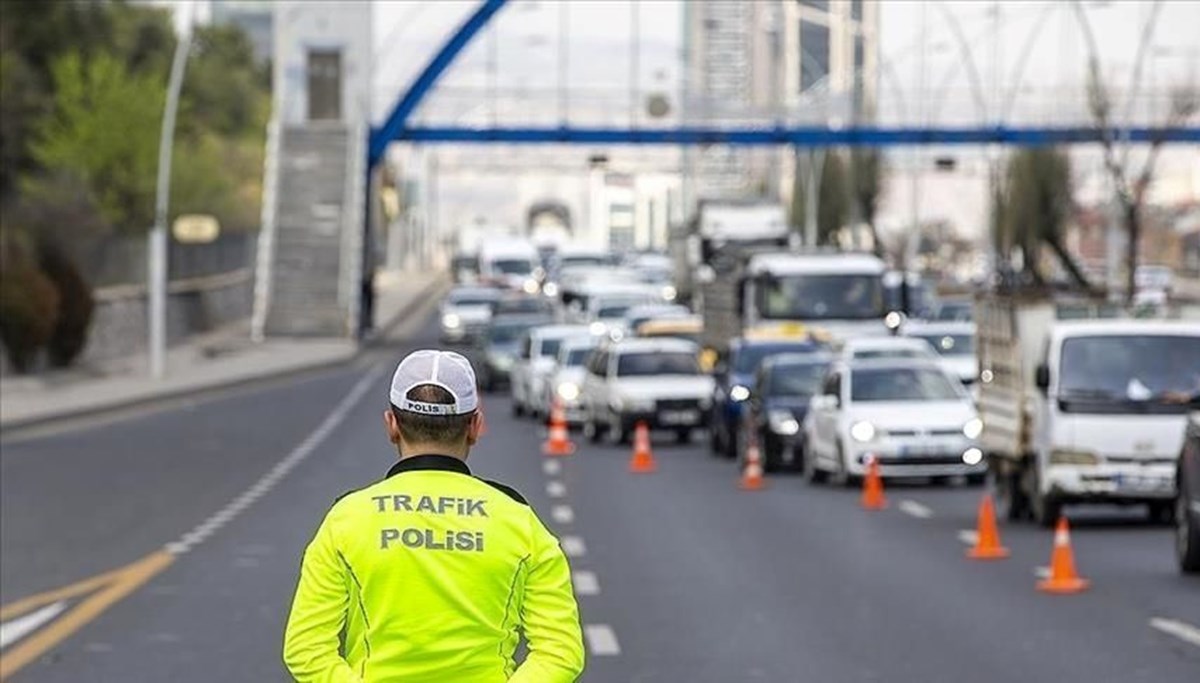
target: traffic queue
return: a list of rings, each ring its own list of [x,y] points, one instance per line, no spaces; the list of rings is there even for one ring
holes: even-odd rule
[[[714,455],[746,465],[749,458],[768,473],[794,471],[812,484],[859,486],[868,476],[980,487],[990,479],[1001,517],[1053,526],[1068,504],[1146,505],[1154,520],[1176,523],[1180,567],[1200,571],[1200,325],[1193,322],[1094,318],[1070,303],[990,292],[927,297],[926,306],[904,314],[890,309],[886,282],[895,275],[871,254],[749,248],[720,272],[692,274],[690,290],[684,278],[663,278],[665,255],[637,254],[618,259],[594,249],[575,246],[513,278],[514,267],[498,268],[504,276],[461,283],[450,291],[439,310],[442,342],[467,345],[484,392],[509,392],[513,416],[545,420],[554,412],[591,443],[628,444],[641,427],[686,444],[702,434]]]

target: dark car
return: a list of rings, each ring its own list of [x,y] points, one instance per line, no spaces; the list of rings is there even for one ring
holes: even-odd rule
[[[778,354],[764,360],[756,376],[737,440],[743,453],[749,438],[754,437],[759,445],[764,469],[769,472],[786,467],[802,468],[804,461],[802,424],[806,415],[810,399],[819,389],[833,358],[825,353]]]
[[[477,371],[477,378],[481,388],[487,393],[508,385],[512,367],[515,362],[521,340],[533,326],[552,324],[552,319],[546,316],[532,315],[497,315],[492,318],[488,326],[477,342],[475,355],[472,362]]]
[[[732,458],[737,455],[735,435],[738,425],[743,418],[742,405],[751,396],[750,386],[761,362],[769,356],[782,353],[800,353],[817,351],[825,347],[808,336],[800,336],[793,338],[748,339],[738,338],[731,341],[727,358],[713,371],[716,386],[709,425],[710,431],[710,445],[713,452]]]
[[[1188,573],[1200,573],[1200,410],[1193,410],[1190,415],[1179,460],[1177,476],[1176,535],[1176,544],[1179,564],[1182,571]]]

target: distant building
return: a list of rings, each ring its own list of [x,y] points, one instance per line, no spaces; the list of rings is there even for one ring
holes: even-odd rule
[[[269,61],[273,54],[273,32],[274,2],[270,0],[210,0],[211,6],[210,22],[214,25],[230,24],[240,27],[250,38],[256,59],[260,61]]]

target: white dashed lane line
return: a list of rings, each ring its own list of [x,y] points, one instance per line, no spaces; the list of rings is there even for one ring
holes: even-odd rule
[[[572,577],[574,589],[577,595],[596,595],[600,593],[600,587],[598,578],[594,572],[583,570],[573,571]]]
[[[590,624],[584,626],[584,634],[590,654],[597,656],[614,656],[620,654],[620,647],[614,631],[608,625],[600,624]]]
[[[978,532],[974,530],[960,530],[957,535],[958,539],[964,544],[974,546],[978,540]]]
[[[562,468],[561,464],[558,460],[548,459],[543,462],[543,471],[546,475],[555,476],[561,472]]]
[[[39,628],[59,615],[67,606],[66,601],[60,601],[46,606],[30,613],[0,624],[0,649],[6,648]]]
[[[565,505],[556,505],[551,508],[551,517],[556,523],[565,524],[571,524],[574,520],[574,513],[572,507]]]
[[[902,512],[918,519],[930,519],[933,515],[933,511],[928,507],[915,501],[906,499],[901,501],[898,505],[898,509]]]
[[[566,486],[561,481],[553,480],[546,483],[546,492],[549,497],[554,498],[561,498],[565,496],[567,492]]]
[[[1172,636],[1192,645],[1200,647],[1200,629],[1185,622],[1168,618],[1156,617],[1149,621],[1150,627],[1163,633]]]
[[[584,556],[587,551],[584,541],[581,537],[568,535],[561,538],[560,544],[564,552],[567,557],[576,558]]]

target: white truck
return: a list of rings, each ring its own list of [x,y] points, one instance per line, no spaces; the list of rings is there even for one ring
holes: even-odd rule
[[[700,308],[704,321],[703,345],[722,353],[730,340],[756,328],[782,324],[799,324],[812,331],[821,331],[833,342],[864,336],[882,336],[889,333],[884,321],[887,313],[882,280],[886,265],[874,255],[834,251],[817,251],[809,253],[759,253],[746,256],[743,261],[700,286]]]
[[[538,292],[538,285],[535,272],[540,266],[540,259],[537,249],[527,240],[516,238],[493,238],[482,242],[479,251],[479,270],[482,281],[531,294]]]
[[[980,443],[988,458],[1002,514],[1012,520],[1031,519],[1046,527],[1054,524],[1064,505],[1075,503],[1147,504],[1152,518],[1170,520],[1175,492],[1175,469],[1189,409],[1200,403],[1200,321],[1078,318],[1088,307],[1070,306],[1070,310],[1041,294],[1004,293],[981,296],[977,301],[977,351],[980,369],[979,412],[984,424]]]
[[[695,295],[702,281],[713,278],[742,258],[747,251],[769,249],[781,250],[787,246],[790,234],[785,211],[781,204],[761,201],[701,200],[689,222],[672,235],[670,247],[674,267],[675,287],[678,300],[689,303]]]

